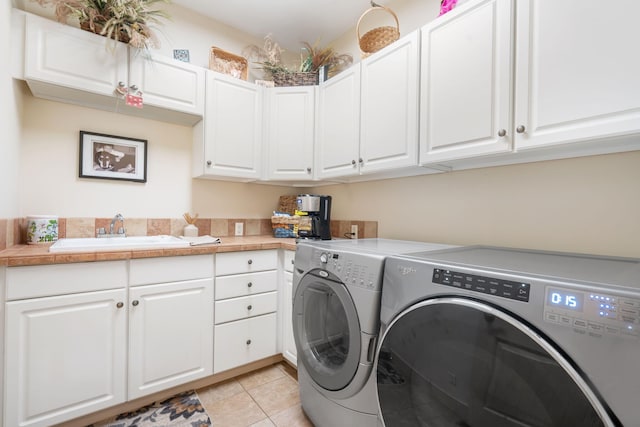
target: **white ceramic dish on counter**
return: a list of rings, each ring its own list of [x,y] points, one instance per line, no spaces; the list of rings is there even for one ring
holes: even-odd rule
[[[49,252],[82,252],[103,251],[122,250],[145,249],[180,248],[191,246],[189,242],[173,236],[163,235],[157,236],[142,236],[120,237],[92,238],[66,238],[60,239],[49,248]]]

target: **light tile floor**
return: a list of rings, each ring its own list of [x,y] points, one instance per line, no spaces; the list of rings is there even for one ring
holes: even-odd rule
[[[198,397],[209,415],[213,426],[240,427],[314,427],[301,409],[295,370],[285,363],[280,363],[207,387],[197,390]]]

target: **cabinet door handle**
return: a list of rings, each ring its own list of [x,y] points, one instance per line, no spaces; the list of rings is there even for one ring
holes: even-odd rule
[[[251,339],[249,339],[246,341],[246,345],[250,345],[251,343]]]
[[[356,160],[352,160],[351,164],[355,167],[356,165]]]
[[[252,309],[252,305],[248,305],[247,308],[247,310],[251,310]]]
[[[248,262],[249,266],[250,265],[253,263],[252,259],[249,259]]]
[[[209,159],[206,163],[208,167],[209,165],[209,168],[212,164],[212,161],[210,160]]]
[[[247,288],[251,288],[253,286],[252,282],[248,282],[247,286],[249,287]]]
[[[307,171],[308,174],[310,174],[312,170],[311,167],[307,167],[306,171]]]
[[[361,164],[363,164],[363,162],[364,162],[362,158],[359,158],[358,162]]]
[[[524,133],[526,129],[524,125],[521,125],[517,127],[516,130],[517,133]]]
[[[137,300],[133,300],[132,303],[133,306],[137,306],[139,305],[139,301]]]
[[[120,309],[121,308],[124,306],[123,302],[118,302],[116,305],[116,307]]]
[[[498,132],[498,136],[501,137],[507,136],[506,135],[506,130],[504,129],[500,129]]]

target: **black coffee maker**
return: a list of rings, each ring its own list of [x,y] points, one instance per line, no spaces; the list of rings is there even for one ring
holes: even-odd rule
[[[297,196],[297,210],[300,217],[300,221],[298,229],[298,236],[302,239],[327,240],[331,240],[330,218],[331,204],[331,196],[321,195],[314,195],[305,194]]]

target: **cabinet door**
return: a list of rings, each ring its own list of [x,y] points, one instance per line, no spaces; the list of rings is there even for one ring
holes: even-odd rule
[[[484,0],[466,4],[437,19],[422,29],[420,136],[420,163],[424,164],[510,151],[512,143],[510,110],[512,71],[512,24],[513,20],[512,0]]]
[[[277,319],[275,313],[265,315],[215,326],[214,367],[214,374],[276,354],[276,344],[277,336],[276,325]]]
[[[518,0],[515,127],[521,132],[515,134],[516,150],[524,150],[591,139],[619,136],[637,132],[640,127],[640,58],[637,54],[637,42],[640,38],[640,28],[637,24],[637,18],[640,14],[640,2],[629,0],[615,3],[615,7],[605,0],[593,1],[568,0],[560,2],[549,2],[541,0]]]
[[[319,88],[317,144],[315,149],[316,177],[322,179],[353,175],[358,173],[359,169],[360,117],[360,65],[357,64],[321,84]]]
[[[130,289],[129,384],[129,399],[136,398],[212,374],[213,338],[213,279],[202,279],[191,281],[135,287]]]
[[[206,70],[206,117],[194,127],[194,175],[199,176],[223,177],[251,180],[259,180],[261,173],[262,118],[262,87],[228,76]]]
[[[418,114],[419,40],[417,31],[406,36],[384,49],[361,61],[361,123],[360,156],[362,160],[359,171],[364,174],[372,172],[417,165],[418,153]]]
[[[294,339],[292,321],[293,299],[292,285],[293,277],[292,273],[286,271],[284,274],[283,309],[283,355],[287,360],[295,366],[297,363],[297,352]]]
[[[204,115],[205,89],[205,69],[160,55],[151,55],[132,49],[129,64],[129,85],[135,85],[142,91],[145,107],[154,106],[185,113],[194,116],[191,124],[195,124]]]
[[[127,83],[128,45],[108,40],[104,37],[32,15],[26,15],[25,47],[25,78],[34,94],[46,98],[63,100],[67,94],[51,84],[86,92],[84,96],[85,102],[90,106],[93,101],[91,94],[105,95],[112,97],[115,89],[120,81]]]
[[[15,301],[6,304],[6,348],[12,350],[6,352],[5,383],[5,413],[4,426],[48,426],[124,402],[126,394],[126,318],[125,289],[107,291],[90,292],[70,295]]]
[[[315,114],[315,86],[301,86],[299,87],[282,87],[267,89],[266,94],[268,108],[266,128],[268,151],[268,178],[282,180],[312,180],[314,130]]]

